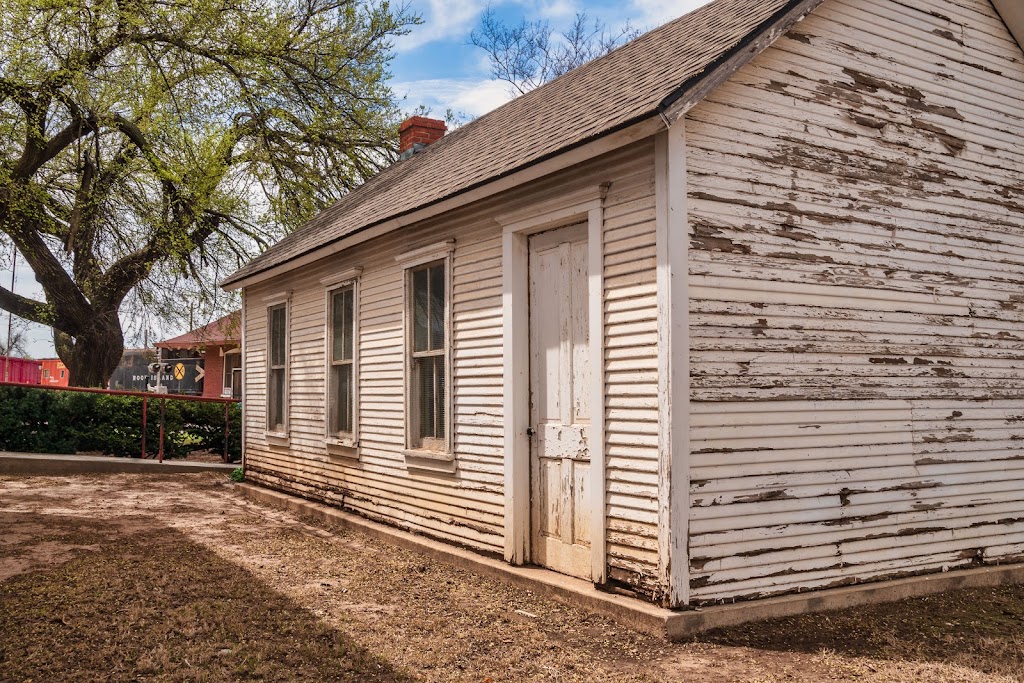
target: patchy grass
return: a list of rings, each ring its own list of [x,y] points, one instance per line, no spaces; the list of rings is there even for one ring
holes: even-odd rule
[[[690,643],[672,644],[622,628],[607,618],[462,570],[357,533],[327,529],[233,495],[225,475],[0,477],[0,681],[112,680],[203,681],[253,680],[410,681],[497,683],[529,681],[588,682],[763,683],[837,681],[965,683],[1024,680],[1024,587],[954,592],[905,602],[754,624],[706,634]]]
[[[166,528],[134,534],[96,546],[97,534],[77,520],[53,517],[48,521],[63,530],[60,541],[81,547],[87,542],[94,548],[52,569],[21,574],[0,584],[0,679],[51,681],[94,680],[129,681],[153,677],[168,681],[315,680],[399,682],[410,679],[283,595],[174,530]],[[81,527],[81,539],[69,531],[77,521]]]

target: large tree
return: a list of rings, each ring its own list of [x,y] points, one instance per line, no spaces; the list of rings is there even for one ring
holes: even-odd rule
[[[2,316],[0,320],[0,356],[17,356],[24,357],[28,356],[28,345],[30,341],[28,337],[28,329],[26,323],[22,320],[15,318],[1,319],[8,316]]]
[[[386,85],[392,40],[418,21],[404,8],[370,0],[4,0],[0,13],[0,227],[32,269],[46,296],[40,302],[0,287],[0,308],[53,328],[56,348],[76,385],[104,385],[123,354],[124,338],[119,312],[130,297],[145,305],[172,304],[175,296],[186,310],[198,295],[214,291],[215,280],[264,245],[366,179],[393,159],[397,103]]]

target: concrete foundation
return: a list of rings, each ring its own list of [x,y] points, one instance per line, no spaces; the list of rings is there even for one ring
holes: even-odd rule
[[[1024,564],[976,568],[797,594],[683,611],[668,610],[640,600],[599,590],[590,582],[566,576],[541,568],[510,565],[501,560],[366,519],[330,506],[250,484],[238,484],[235,489],[249,499],[292,511],[299,516],[339,528],[355,530],[461,568],[504,581],[604,615],[627,627],[671,640],[683,640],[702,631],[768,619],[894,601],[962,588],[1024,583]]]
[[[207,471],[218,471],[226,473],[236,468],[238,464],[187,462],[166,460],[162,463],[153,460],[100,456],[41,454],[32,454],[0,452],[0,474],[55,476],[71,474],[106,473],[134,473],[155,474],[178,473],[195,473]]]

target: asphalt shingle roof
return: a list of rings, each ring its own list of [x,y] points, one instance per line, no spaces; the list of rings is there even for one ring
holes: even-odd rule
[[[409,159],[395,163],[335,203],[227,278],[223,284],[228,285],[289,261],[377,223],[426,207],[658,114],[660,108],[700,82],[700,77],[748,39],[771,25],[776,14],[793,4],[793,0],[718,0],[643,35],[607,55],[582,66],[518,98],[456,130]]]

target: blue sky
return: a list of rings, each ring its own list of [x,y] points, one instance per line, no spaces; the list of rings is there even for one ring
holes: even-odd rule
[[[591,19],[599,18],[614,30],[628,22],[633,28],[650,29],[705,4],[706,0],[488,0],[411,0],[410,9],[423,18],[424,23],[397,41],[392,85],[397,95],[405,97],[404,108],[412,109],[423,103],[442,116],[447,107],[476,117],[509,100],[510,94],[507,84],[491,81],[485,52],[469,44],[470,33],[479,22],[481,15],[489,5],[501,19],[513,25],[523,18],[547,20],[555,30],[567,26],[579,11],[585,11]]]
[[[442,116],[447,108],[476,118],[511,98],[509,85],[491,80],[485,52],[469,44],[470,33],[478,24],[482,13],[490,6],[503,21],[514,25],[524,18],[547,20],[555,30],[569,26],[577,12],[585,11],[591,19],[600,19],[614,30],[629,22],[633,28],[648,30],[703,5],[706,0],[526,0],[410,0],[410,10],[422,17],[424,23],[396,41],[396,55],[392,67],[392,87],[398,97],[403,98],[402,109],[411,110],[422,104],[430,107],[435,115]],[[29,330],[29,354],[37,358],[54,356],[51,333],[47,328],[33,324]],[[42,299],[42,292],[24,261],[20,259],[15,288],[18,293]],[[0,282],[5,288],[10,286],[11,269],[0,266]],[[157,338],[168,338],[187,330],[152,330]],[[6,339],[7,313],[0,314],[0,339]]]

